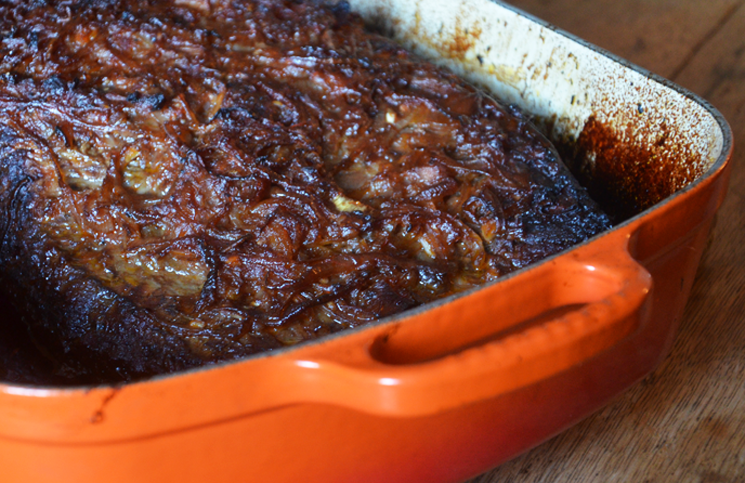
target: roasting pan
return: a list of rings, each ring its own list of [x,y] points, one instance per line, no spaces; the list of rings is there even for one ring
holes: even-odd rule
[[[653,370],[669,350],[715,215],[725,193],[732,140],[726,121],[706,101],[513,8],[487,0],[352,0],[351,7],[379,29],[533,115],[538,126],[557,144],[568,165],[618,222],[615,228],[569,250],[482,288],[367,326],[303,345],[234,362],[119,386],[63,388],[0,383],[0,479],[4,482],[362,482],[458,482],[477,475],[530,448],[584,418]]]

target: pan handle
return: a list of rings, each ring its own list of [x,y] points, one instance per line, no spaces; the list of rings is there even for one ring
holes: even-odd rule
[[[424,317],[436,333],[439,327],[456,327],[452,334],[436,334],[433,340],[458,339],[459,319],[482,319],[482,325],[495,332],[438,354],[428,353],[427,335],[420,331],[402,336],[394,329],[410,323],[407,319],[383,335],[378,335],[336,355],[288,361],[293,367],[296,394],[301,401],[333,404],[373,414],[406,417],[433,414],[498,396],[546,379],[585,361],[610,348],[637,330],[648,318],[652,277],[629,253],[629,234],[618,236],[606,236],[492,286],[410,318]]]
[[[224,366],[216,372],[205,370],[118,387],[82,388],[70,389],[0,385],[0,435],[31,440],[89,443],[143,437],[143,427],[152,436],[295,404],[320,403],[388,417],[426,416],[486,400],[542,381],[591,359],[634,333],[648,319],[652,278],[631,256],[628,245],[634,240],[625,232],[611,232],[589,243],[495,283],[388,323],[290,350]]]

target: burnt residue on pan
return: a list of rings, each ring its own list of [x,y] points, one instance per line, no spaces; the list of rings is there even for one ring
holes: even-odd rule
[[[559,153],[575,176],[590,194],[617,223],[629,219],[672,195],[692,182],[703,174],[707,164],[688,133],[676,129],[674,120],[639,119],[636,124],[628,121],[628,109],[617,109],[618,112],[603,113],[603,110],[613,110],[613,102],[598,102],[601,111],[590,116],[576,139],[553,139]],[[640,104],[636,113],[640,118],[647,114]]]
[[[464,15],[460,11],[455,14],[452,30],[445,33],[443,29],[435,36],[429,35],[421,23],[422,19],[421,8],[427,8],[427,3],[416,0],[413,2],[417,7],[412,24],[402,28],[401,22],[396,18],[390,16],[390,4],[384,7],[379,5],[365,16],[366,26],[371,30],[387,37],[396,38],[408,47],[418,44],[425,44],[437,51],[444,57],[452,59],[463,59],[468,53],[474,49],[478,41],[484,32],[482,26],[477,23],[468,23],[463,21]]]
[[[617,221],[625,220],[637,214],[674,193],[680,185],[684,185],[691,181],[676,170],[676,163],[660,159],[664,153],[655,152],[654,148],[663,147],[667,138],[667,133],[662,134],[657,146],[647,147],[624,141],[614,130],[600,122],[595,116],[590,116],[578,138],[575,142],[557,142],[557,148],[565,162],[573,168],[573,173],[596,201]]]
[[[441,47],[444,49],[447,56],[453,58],[462,57],[474,46],[474,42],[479,39],[482,33],[482,30],[480,26],[476,25],[470,27],[464,26],[456,18],[455,31],[451,38]]]

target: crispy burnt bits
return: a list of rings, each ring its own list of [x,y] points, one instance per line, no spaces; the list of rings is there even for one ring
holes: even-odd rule
[[[300,1],[154,2],[92,0],[77,2],[4,2],[0,8],[2,60],[0,64],[0,253],[3,282],[26,315],[24,321],[36,345],[54,364],[56,377],[86,382],[130,380],[279,348],[370,322],[489,281],[573,245],[609,227],[607,219],[571,177],[553,150],[520,113],[503,107],[454,76],[407,53],[391,41],[367,31],[344,4],[329,7]]]

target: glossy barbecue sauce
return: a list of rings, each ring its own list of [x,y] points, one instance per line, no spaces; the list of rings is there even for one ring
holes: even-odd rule
[[[94,281],[107,296],[123,298],[163,326],[171,328],[203,362],[225,359],[292,344],[366,323],[477,286],[579,242],[608,227],[608,221],[560,163],[554,151],[519,112],[505,108],[451,74],[416,58],[388,39],[367,31],[344,3],[329,7],[298,1],[175,2],[95,1],[84,2],[14,3],[2,5],[2,52],[0,91],[4,126],[15,134],[10,147],[24,151],[24,167],[33,201],[28,206],[52,263],[70,264],[76,276]]]

